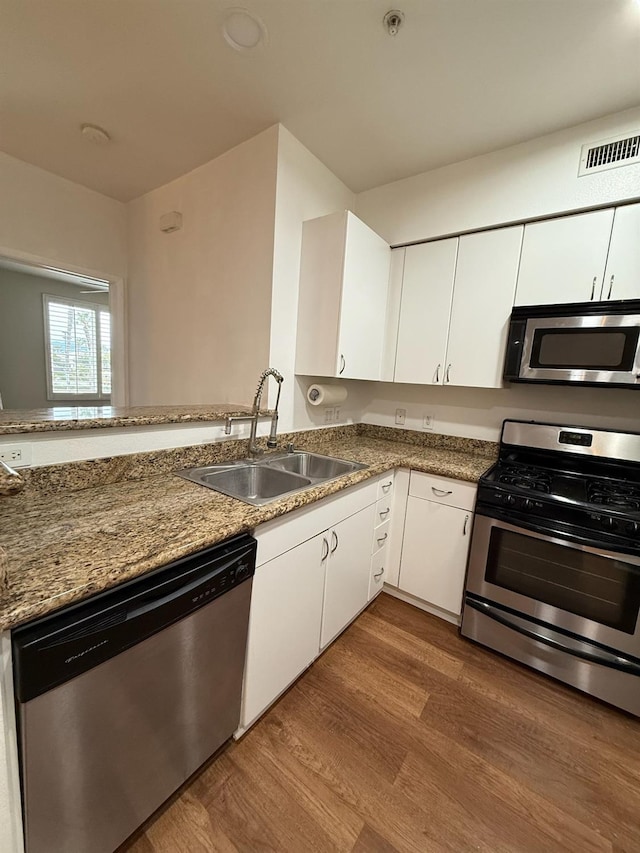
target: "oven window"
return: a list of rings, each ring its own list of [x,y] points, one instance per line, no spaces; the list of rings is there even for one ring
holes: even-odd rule
[[[493,527],[485,576],[488,582],[566,611],[630,634],[634,634],[640,603],[640,570],[624,562],[624,558],[613,560],[572,548]]]
[[[634,327],[549,329],[536,329],[534,333],[530,367],[535,368],[629,371],[633,371],[640,330]]]

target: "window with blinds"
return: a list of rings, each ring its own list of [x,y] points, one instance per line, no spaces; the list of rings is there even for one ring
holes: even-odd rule
[[[110,314],[107,307],[97,303],[84,302],[45,294],[43,297],[47,370],[47,391],[49,399],[103,399],[111,395],[111,339]]]

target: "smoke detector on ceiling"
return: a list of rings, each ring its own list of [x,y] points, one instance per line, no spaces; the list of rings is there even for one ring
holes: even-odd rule
[[[383,19],[383,23],[387,31],[390,36],[396,36],[404,21],[404,14],[399,10],[390,10],[385,15]]]
[[[93,144],[102,145],[108,144],[111,140],[111,138],[107,131],[100,127],[95,125],[85,123],[81,125],[81,132],[84,138]]]
[[[242,52],[254,49],[262,42],[267,42],[267,32],[265,24],[257,15],[243,8],[229,8],[223,23],[223,35],[227,43],[234,49]]]

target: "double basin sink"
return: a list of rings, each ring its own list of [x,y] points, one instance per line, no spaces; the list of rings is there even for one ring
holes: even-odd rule
[[[361,463],[347,461],[304,451],[292,451],[285,454],[272,455],[256,460],[242,460],[183,470],[178,472],[179,476],[253,505],[261,505],[293,493],[328,482],[341,476],[369,467]]]

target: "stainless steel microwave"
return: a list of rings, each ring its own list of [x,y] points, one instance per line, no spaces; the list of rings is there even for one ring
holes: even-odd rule
[[[513,309],[510,320],[504,374],[506,380],[513,382],[560,384],[606,385],[612,387],[640,387],[640,299],[614,302],[584,303],[517,307]]]

